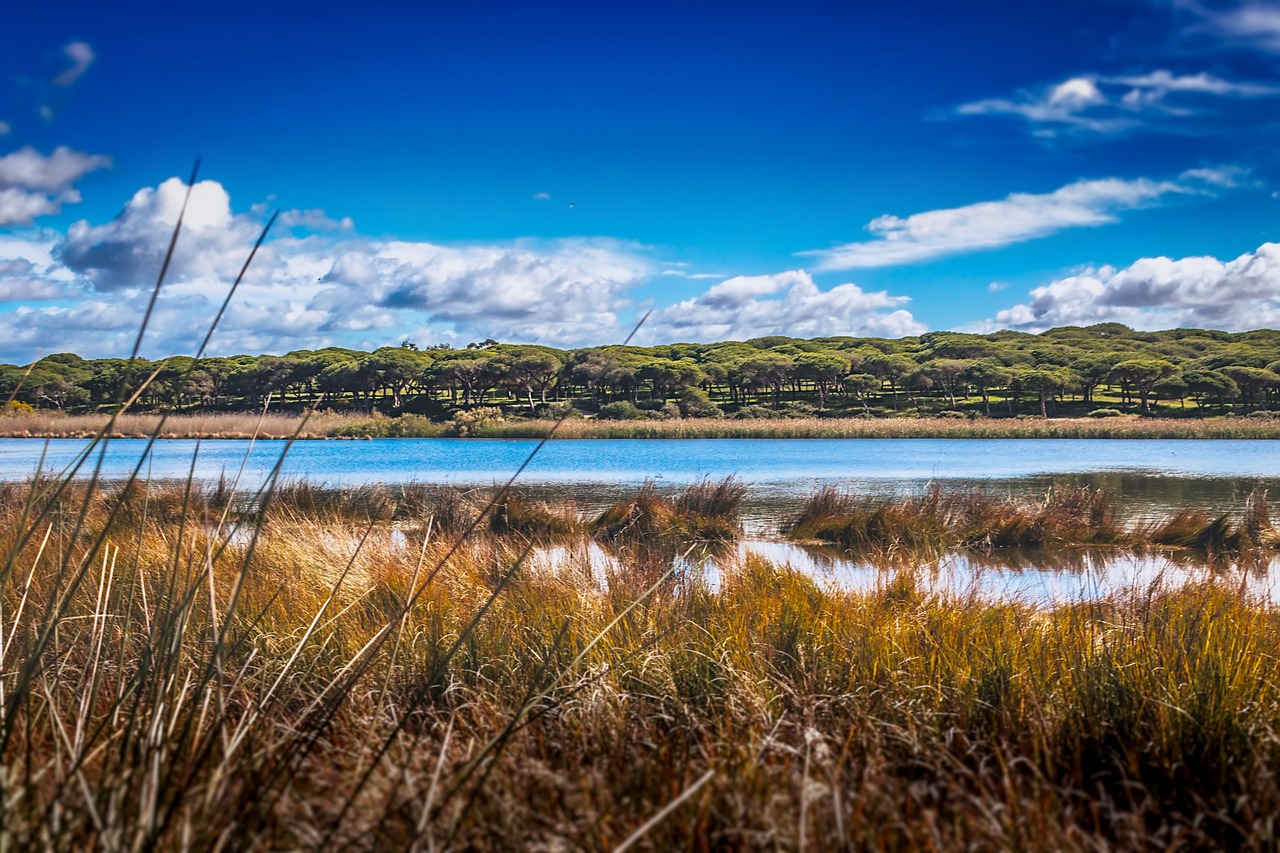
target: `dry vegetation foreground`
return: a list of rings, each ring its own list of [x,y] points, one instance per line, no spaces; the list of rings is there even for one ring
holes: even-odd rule
[[[646,490],[587,523],[541,504],[508,499],[455,551],[476,506],[447,488],[326,492],[298,484],[246,502],[195,485],[101,490],[57,482],[5,487],[0,494],[0,692],[0,843],[8,848],[255,849],[637,849],[1054,849],[1270,847],[1280,806],[1280,613],[1244,597],[1227,568],[1218,582],[1055,608],[926,597],[904,573],[871,594],[824,590],[798,573],[753,558],[725,573],[718,589],[670,570],[672,554],[733,535],[734,484],[704,484],[670,500]],[[606,579],[571,557],[553,570],[520,560],[532,543],[586,534],[611,543],[621,559]],[[810,508],[850,509],[827,495]]]
[[[1128,416],[1115,418],[978,418],[934,417],[725,419],[689,418],[631,421],[573,417],[557,425],[554,436],[561,439],[786,438],[1114,438],[1143,439],[1280,439],[1280,417],[1247,417],[1169,418]],[[158,433],[162,439],[298,439],[413,437],[544,438],[557,422],[549,420],[491,417],[492,408],[456,414],[452,420],[439,423],[413,413],[397,417],[320,411],[303,420],[299,415],[235,413],[176,414],[68,415],[47,411],[3,413],[0,417],[0,438],[94,438],[110,424],[107,438],[148,438]]]

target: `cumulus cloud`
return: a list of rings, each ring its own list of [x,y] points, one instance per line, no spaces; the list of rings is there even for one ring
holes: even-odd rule
[[[0,226],[29,225],[37,217],[59,213],[64,203],[78,203],[82,198],[75,186],[86,174],[111,165],[110,157],[91,155],[64,147],[57,148],[50,155],[43,155],[33,148],[26,147],[0,157]]]
[[[903,306],[909,301],[907,297],[865,291],[851,282],[820,290],[810,274],[800,269],[772,275],[734,277],[713,286],[701,295],[655,311],[640,337],[648,341],[711,341],[748,338],[776,334],[804,337],[835,335],[903,336],[921,333],[925,329]]]
[[[1200,192],[1205,179],[1186,172],[1175,181],[1104,179],[1078,181],[1046,194],[1012,193],[1003,199],[919,213],[904,217],[886,214],[871,221],[867,226],[874,239],[801,253],[819,258],[819,270],[830,270],[882,267],[923,261],[957,253],[1000,247],[1053,234],[1069,228],[1102,225],[1117,221],[1117,212],[1151,205],[1167,194]]]
[[[1204,327],[1228,329],[1249,329],[1280,324],[1280,244],[1265,243],[1255,251],[1225,262],[1213,257],[1143,258],[1122,269],[1106,266],[1084,270],[1032,290],[1028,301],[999,312],[986,326],[1035,331],[1062,325],[1080,325],[1116,321],[1138,328]]]
[[[173,177],[156,187],[139,190],[125,205],[121,213],[111,221],[95,226],[82,220],[69,227],[61,257],[68,268],[92,282],[100,291],[145,287],[158,271],[188,189],[183,181]],[[216,181],[200,181],[191,188],[190,200],[185,214],[179,252],[175,254],[172,270],[176,278],[225,278],[234,275],[248,253],[246,247],[261,227],[248,216],[233,217],[228,193]]]
[[[65,57],[71,62],[71,66],[56,76],[52,81],[55,86],[68,86],[74,83],[85,73],[96,58],[96,54],[88,43],[81,41],[73,41],[65,46],[62,50]]]
[[[318,211],[288,211],[280,221],[302,225],[304,233],[281,232],[265,243],[212,344],[215,353],[278,352],[337,344],[372,348],[409,337],[421,342],[489,338],[567,346],[591,345],[620,340],[629,329],[636,288],[662,271],[641,247],[608,239],[525,241],[496,245],[444,245],[428,242],[367,238]],[[130,348],[187,188],[179,179],[136,192],[116,217],[104,223],[76,222],[63,235],[53,231],[0,235],[0,358],[25,361],[39,352],[71,349],[89,356],[115,355]],[[656,311],[642,333],[646,340],[708,340],[769,334],[912,334],[924,329],[905,309],[906,297],[865,291],[853,283],[822,289],[806,271],[791,271],[769,276],[720,277],[700,295]],[[225,189],[213,180],[194,185],[181,237],[143,349],[151,356],[190,351],[200,339],[263,225],[263,211],[236,212]]]
[[[620,337],[619,313],[630,307],[630,290],[650,276],[652,264],[638,247],[612,240],[588,239],[459,246],[369,238],[356,233],[352,223],[315,210],[282,212],[279,222],[302,231],[280,230],[262,247],[213,344],[218,353],[279,351],[336,344],[374,346],[401,340],[408,331],[419,337],[497,338],[566,345],[603,342]],[[102,223],[75,222],[64,235],[43,231],[40,240],[0,236],[0,299],[26,303],[0,312],[0,357],[19,358],[50,347],[100,355],[126,350],[147,302],[188,187],[176,178],[136,192],[115,218]],[[263,226],[263,210],[235,211],[227,191],[215,180],[193,185],[183,228],[145,347],[152,354],[188,351],[198,342]]]
[[[571,240],[542,245],[448,247],[433,244],[396,241],[372,242],[344,247],[323,282],[331,286],[316,297],[315,304],[330,307],[363,299],[385,309],[421,312],[434,320],[495,337],[515,337],[547,343],[566,343],[611,334],[618,326],[617,311],[627,303],[626,292],[649,275],[649,264],[628,247],[611,241]]]
[[[1208,73],[1178,74],[1162,68],[1147,73],[1124,75],[1083,75],[1038,88],[1021,91],[1012,97],[992,98],[962,104],[953,111],[958,116],[1006,115],[1019,117],[1027,121],[1037,135],[1051,137],[1060,129],[1101,134],[1114,134],[1143,126],[1159,129],[1159,119],[1166,117],[1185,119],[1201,111],[1211,98],[1256,99],[1280,95],[1280,86],[1267,83],[1231,81]],[[1185,120],[1175,126],[1185,131]]]
[[[0,233],[0,304],[74,298],[83,294],[83,290],[76,286],[74,277],[53,257],[60,238],[53,232],[35,232],[22,235]]]

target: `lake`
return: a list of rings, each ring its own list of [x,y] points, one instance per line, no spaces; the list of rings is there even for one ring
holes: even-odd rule
[[[558,440],[545,445],[520,478],[526,488],[554,495],[570,494],[582,509],[592,511],[628,493],[648,478],[673,488],[706,477],[737,476],[751,485],[743,514],[749,540],[739,544],[739,559],[751,552],[794,567],[833,587],[864,589],[884,584],[889,575],[880,567],[774,540],[788,504],[795,504],[819,485],[834,484],[866,495],[914,493],[933,481],[945,489],[983,488],[991,493],[1034,494],[1053,482],[1111,487],[1127,511],[1138,516],[1164,515],[1187,505],[1219,511],[1237,509],[1243,496],[1258,482],[1275,491],[1280,485],[1280,442],[1260,440],[832,439],[800,440],[725,439],[721,440]],[[336,486],[373,483],[438,482],[481,486],[508,479],[537,445],[531,440],[441,439],[383,439],[367,441],[307,441],[294,444],[283,463],[284,475]],[[1088,597],[1160,578],[1190,579],[1201,575],[1160,557],[1115,553],[1083,556],[1070,565],[993,565],[956,553],[918,576],[934,592],[1028,598],[1042,603]],[[234,478],[243,466],[242,486],[252,488],[267,476],[285,448],[285,442],[163,440],[156,443],[143,473],[155,479],[185,478],[192,470],[199,479]],[[63,470],[88,443],[82,440],[1,439],[0,480],[29,478],[44,456],[45,469]],[[144,440],[110,441],[101,468],[108,479],[126,477],[147,447]],[[1254,576],[1254,595],[1274,601],[1269,572]]]
[[[760,485],[789,484],[806,488],[817,482],[908,482],[1009,479],[1040,475],[1108,473],[1150,477],[1280,479],[1280,441],[1254,440],[992,439],[748,439],[598,440],[549,441],[522,477],[529,482],[596,483],[637,483],[649,478],[677,482],[732,475]],[[294,444],[284,465],[285,473],[336,485],[410,481],[489,482],[509,477],[537,444],[529,440],[445,439],[384,439],[365,441],[305,441]],[[163,440],[156,443],[149,465],[153,477],[186,477],[199,444],[195,473],[203,479],[235,472],[243,461],[250,476],[264,477],[285,447],[285,442],[225,440]],[[0,439],[0,478],[29,477],[47,446],[46,468],[62,468],[88,443],[77,439]],[[136,463],[147,442],[138,438],[111,440],[103,468],[109,476],[122,476]]]

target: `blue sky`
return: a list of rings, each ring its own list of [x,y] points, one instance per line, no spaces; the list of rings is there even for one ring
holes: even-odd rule
[[[123,349],[141,314],[194,157],[204,158],[187,231],[147,349],[153,355],[192,350],[271,208],[286,214],[213,345],[223,352],[495,338],[575,346],[620,339],[640,312],[654,309],[642,340],[707,340],[768,334],[911,334],[927,329],[1027,329],[1115,320],[1148,329],[1182,325],[1249,328],[1280,323],[1280,157],[1280,4],[1258,0],[1105,2],[850,4],[370,4],[367,8],[228,3],[207,7],[65,4],[39,11],[9,10],[0,52],[0,357],[21,361],[62,349],[103,356]]]

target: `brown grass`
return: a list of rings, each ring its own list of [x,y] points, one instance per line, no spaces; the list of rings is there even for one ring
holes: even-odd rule
[[[1107,546],[1131,548],[1167,547],[1191,550],[1206,558],[1263,560],[1280,547],[1280,536],[1270,522],[1266,491],[1258,485],[1234,519],[1229,513],[1215,517],[1198,510],[1182,510],[1169,519],[1125,525],[1118,515],[1114,493],[1104,488],[1052,486],[1040,500],[995,498],[978,489],[945,493],[937,484],[918,496],[880,500],[859,499],[830,486],[816,491],[783,530],[792,539],[829,543],[859,555],[889,555],[899,552],[933,558],[948,550],[963,549],[979,553]]]
[[[240,501],[217,486],[136,485],[121,492],[73,484],[56,495],[19,484],[0,487],[0,689],[0,841],[10,848],[453,849],[611,849],[651,822],[638,849],[1090,849],[1266,847],[1280,800],[1280,613],[1250,601],[1224,581],[1038,611],[1024,604],[926,598],[907,572],[870,594],[823,590],[803,576],[754,558],[725,571],[718,591],[660,576],[623,556],[606,586],[573,561],[556,571],[517,565],[525,531],[483,532],[446,559],[453,540],[431,533],[433,513],[474,500],[457,492],[352,490],[346,497],[293,484],[277,496]],[[646,486],[631,504],[654,529],[694,511],[730,519],[742,494],[735,483],[704,483],[669,498]],[[1056,513],[1104,511],[1097,500],[1068,492],[1046,503]],[[828,515],[849,508],[844,498],[825,493],[818,503]],[[1257,503],[1248,524],[1269,528]]]
[[[690,419],[635,421],[568,419],[556,431],[556,439],[770,438],[1090,438],[1173,439],[1280,439],[1280,421],[1243,418],[1130,418],[974,419],[888,417],[873,419],[810,418],[766,420]],[[255,434],[264,439],[290,438],[299,426],[298,416],[280,414],[214,413],[169,415],[162,438],[247,439]],[[313,413],[299,439],[386,437],[444,437],[449,427],[415,415],[398,418],[329,412]],[[107,415],[70,415],[43,411],[0,416],[0,438],[90,438],[107,422]],[[471,438],[542,438],[554,422],[535,420],[486,421],[468,432]],[[160,415],[122,414],[111,433],[115,437],[148,437],[160,421]]]
[[[168,415],[160,438],[247,439],[255,436],[261,439],[289,439],[297,433],[301,422],[299,416],[285,414],[223,413]],[[110,415],[65,415],[45,410],[31,413],[4,414],[0,419],[0,438],[91,438],[110,421]],[[117,417],[108,438],[149,438],[161,424],[162,416],[158,414],[138,414],[126,413]],[[316,439],[328,437],[341,427],[358,420],[352,416],[329,412],[316,412],[309,417],[304,429],[297,437],[303,439]]]

